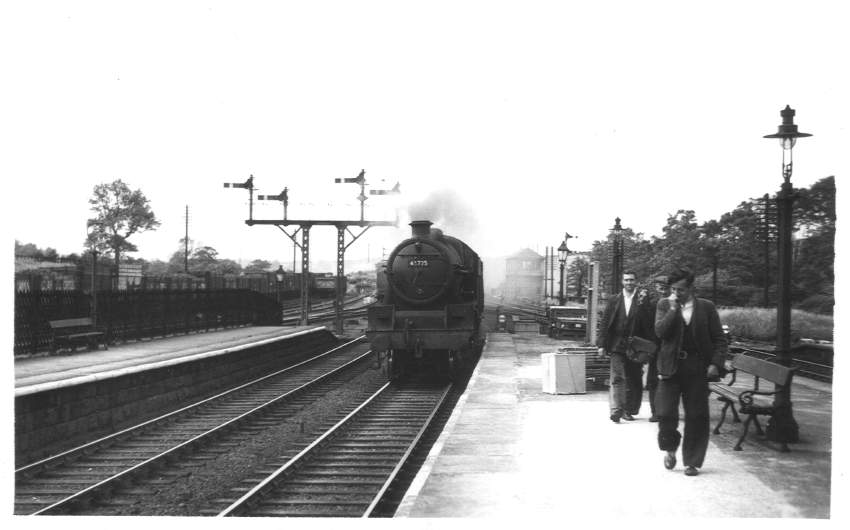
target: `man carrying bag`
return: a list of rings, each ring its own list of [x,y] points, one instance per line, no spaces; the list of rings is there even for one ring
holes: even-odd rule
[[[629,351],[636,351],[635,336],[652,341],[655,337],[652,330],[653,316],[640,301],[636,293],[636,281],[634,272],[627,271],[622,274],[623,290],[607,300],[596,343],[600,345],[599,354],[610,356],[609,419],[615,423],[619,423],[621,418],[629,421],[634,420],[633,416],[639,412],[642,396],[642,363],[628,360]]]

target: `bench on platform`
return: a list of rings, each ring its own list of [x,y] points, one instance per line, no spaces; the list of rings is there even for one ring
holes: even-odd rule
[[[49,325],[52,333],[51,352],[54,353],[61,347],[69,347],[73,352],[77,345],[86,345],[90,350],[97,349],[99,344],[103,344],[105,349],[108,349],[105,339],[105,333],[95,329],[93,319],[88,317],[75,318],[49,321]]]
[[[717,394],[717,399],[724,403],[721,413],[721,418],[714,430],[714,434],[719,434],[719,430],[725,419],[727,410],[731,408],[735,422],[741,422],[738,413],[747,416],[742,433],[733,450],[742,450],[741,445],[747,434],[750,423],[755,423],[757,431],[761,436],[765,434],[758,420],[758,415],[773,416],[775,412],[773,401],[774,396],[783,388],[790,387],[793,375],[795,369],[741,354],[737,354],[731,362],[731,378],[728,383],[724,382],[709,382],[709,388],[711,392]],[[754,376],[753,387],[739,390],[731,388],[734,384],[738,372],[743,372]],[[765,380],[774,384],[774,391],[766,391],[759,388],[760,380]],[[786,442],[782,441],[780,449],[784,452],[789,450]]]

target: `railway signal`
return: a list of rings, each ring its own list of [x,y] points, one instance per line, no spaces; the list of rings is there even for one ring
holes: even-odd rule
[[[365,187],[366,183],[365,176],[365,169],[361,169],[361,171],[356,178],[335,178],[335,183],[355,183],[360,185],[360,194],[357,199],[361,202],[360,212],[361,210],[360,220],[364,221],[364,204],[367,199],[365,192]]]
[[[353,178],[335,178],[335,183],[354,183],[364,185],[365,183],[365,170],[362,169],[358,176]]]
[[[400,194],[400,183],[397,182],[394,187],[388,190],[370,190],[370,195],[395,195]]]
[[[283,219],[287,219],[288,197],[288,188],[284,188],[284,190],[278,195],[258,195],[258,200],[273,200],[282,201],[284,210]]]
[[[310,307],[309,274],[309,240],[311,227],[318,225],[337,227],[337,292],[336,307],[338,332],[342,334],[342,308],[345,285],[344,278],[344,251],[373,226],[397,226],[398,221],[397,214],[395,221],[368,221],[364,219],[363,203],[366,199],[365,192],[365,169],[356,176],[352,178],[336,178],[334,183],[354,183],[360,185],[361,217],[359,221],[349,220],[315,220],[311,219],[291,220],[287,219],[288,188],[284,188],[280,195],[258,195],[260,200],[280,200],[284,205],[284,219],[253,219],[252,211],[254,186],[252,175],[245,183],[225,183],[223,187],[248,189],[251,194],[249,216],[245,223],[249,225],[274,225],[284,233],[301,251],[301,325],[308,325],[308,312]],[[299,227],[290,234],[286,229],[291,224]],[[362,230],[355,234],[350,229],[358,225]],[[351,236],[352,240],[346,244],[345,239],[346,231]],[[302,241],[299,245],[296,235],[300,232]],[[397,183],[393,190],[385,190],[398,192],[399,186]]]
[[[224,183],[224,188],[239,188],[248,189],[249,193],[249,219],[253,219],[253,194],[254,192],[253,177],[252,173],[247,180],[243,183]]]

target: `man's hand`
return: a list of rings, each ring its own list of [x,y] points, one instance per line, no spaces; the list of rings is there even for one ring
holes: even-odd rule
[[[712,364],[708,366],[707,371],[707,378],[710,380],[715,380],[719,379],[719,371],[716,365]]]
[[[607,356],[608,354],[608,353],[606,349],[607,348],[601,347],[598,350],[598,354],[603,356]]]
[[[667,297],[667,299],[669,303],[669,307],[672,311],[677,309],[679,304],[677,296],[675,294],[671,294],[671,295]]]

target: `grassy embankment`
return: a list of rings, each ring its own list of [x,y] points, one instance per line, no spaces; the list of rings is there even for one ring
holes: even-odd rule
[[[776,338],[776,309],[736,307],[719,307],[718,311],[722,323],[727,324],[733,337],[768,342],[774,342]],[[795,333],[803,338],[833,341],[833,317],[829,315],[816,314],[799,310],[792,310],[791,318],[792,338],[793,342]]]

